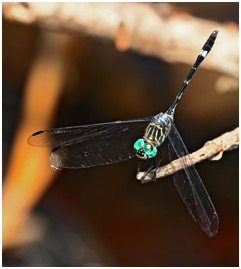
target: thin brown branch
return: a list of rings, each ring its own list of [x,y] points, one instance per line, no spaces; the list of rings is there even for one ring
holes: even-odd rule
[[[205,143],[203,147],[187,156],[191,159],[191,163],[187,161],[187,163],[194,164],[198,163],[206,159],[217,160],[221,159],[224,151],[233,150],[239,146],[239,127],[229,132],[227,132],[220,136],[212,140]],[[178,159],[166,165],[159,168],[157,172],[157,178],[162,178],[169,175],[173,174],[173,173],[183,169],[182,161]],[[151,181],[150,177],[146,176],[145,178],[140,181],[143,183],[149,182]],[[137,174],[137,179],[141,179],[145,172],[141,172]]]
[[[239,74],[239,36],[238,27],[235,23],[223,24],[195,17],[185,12],[176,10],[172,5],[165,3],[161,3],[154,5],[147,3],[126,3],[122,2],[108,3],[95,3],[91,2],[87,3],[43,3],[29,2],[27,3],[3,3],[3,16],[7,19],[29,24],[35,23],[49,29],[65,31],[69,33],[74,32],[81,34],[83,33],[113,40],[120,51],[131,49],[138,51],[141,53],[154,56],[170,62],[176,62],[185,63],[191,65],[193,62],[196,54],[200,49],[200,44],[202,44],[213,30],[218,29],[219,33],[215,48],[205,61],[204,68],[212,69],[237,78]]]

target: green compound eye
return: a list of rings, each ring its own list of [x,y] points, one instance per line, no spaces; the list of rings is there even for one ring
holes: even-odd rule
[[[134,149],[137,151],[141,149],[141,147],[142,149],[145,143],[143,139],[139,139],[135,142],[134,147]]]
[[[148,157],[149,158],[155,157],[156,153],[157,153],[157,149],[156,148],[153,144],[149,143],[145,143],[144,147],[143,148],[145,153]]]

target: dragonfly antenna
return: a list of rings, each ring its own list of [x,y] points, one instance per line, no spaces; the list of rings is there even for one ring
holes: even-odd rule
[[[174,102],[170,107],[167,112],[167,114],[172,115],[173,115],[176,107],[183,93],[190,81],[192,77],[196,71],[199,66],[208,54],[212,48],[216,39],[218,32],[216,29],[215,31],[213,31],[208,39],[202,48],[194,64],[191,69],[182,86]]]

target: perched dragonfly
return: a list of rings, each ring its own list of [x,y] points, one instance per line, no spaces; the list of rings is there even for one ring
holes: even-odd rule
[[[49,157],[51,166],[57,169],[66,168],[84,168],[124,161],[135,156],[144,161],[150,160],[150,164],[143,177],[148,176],[155,180],[156,175],[156,171],[160,164],[161,158],[160,147],[167,138],[169,142],[169,156],[171,160],[178,158],[182,161],[183,170],[173,173],[175,186],[193,218],[206,233],[210,238],[217,233],[219,224],[218,216],[213,204],[194,165],[191,160],[187,155],[189,154],[176,128],[173,120],[175,109],[183,93],[197,69],[209,52],[214,44],[218,31],[214,30],[204,45],[173,103],[165,113],[160,113],[155,116],[138,119],[123,121],[119,121],[104,123],[52,129],[36,132],[29,137],[28,142],[31,146],[46,147],[53,147]]]

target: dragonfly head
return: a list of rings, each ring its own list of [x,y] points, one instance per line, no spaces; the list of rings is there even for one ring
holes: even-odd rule
[[[136,149],[136,153],[137,157],[145,160],[149,158],[151,158],[155,157],[157,153],[157,149],[155,145],[151,143],[147,142],[146,143],[144,139],[139,139],[135,142],[134,147],[135,151]]]

